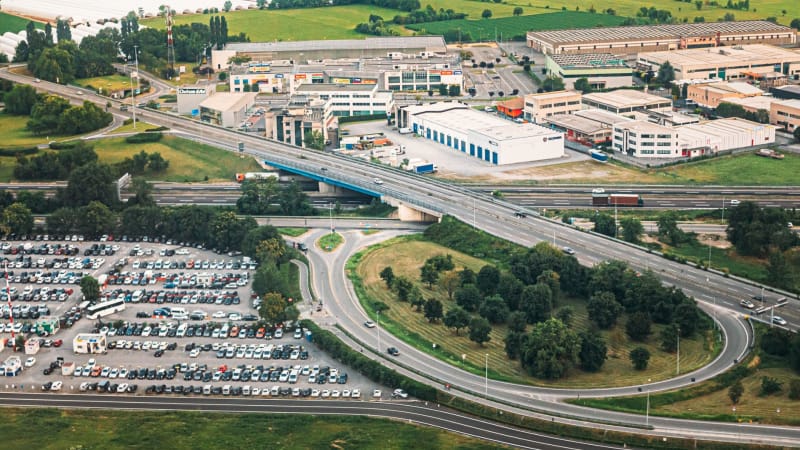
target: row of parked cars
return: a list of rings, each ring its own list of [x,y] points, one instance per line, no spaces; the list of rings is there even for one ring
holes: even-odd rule
[[[27,244],[13,244],[9,242],[4,242],[0,247],[4,255],[70,255],[77,255],[80,251],[78,246],[69,244],[49,244],[34,245],[29,243]]]
[[[25,304],[27,305],[15,305],[10,309],[7,304],[2,306],[2,317],[9,320],[12,312],[15,319],[37,319],[42,316],[46,316],[50,315],[50,308],[45,305],[34,306]]]
[[[229,343],[223,343],[222,345],[206,344],[202,346],[203,350],[215,352],[218,359],[248,359],[267,360],[271,359],[276,360],[306,360],[310,357],[308,352],[302,345],[266,345],[268,344],[226,345]],[[210,349],[206,350],[206,345],[210,345]]]
[[[102,296],[105,300],[122,298],[126,303],[177,304],[198,304],[237,305],[242,302],[237,291],[211,290],[152,290],[140,289],[136,290],[128,289],[114,289],[105,291]]]
[[[32,286],[28,286],[21,292],[14,287],[9,288],[12,301],[35,302],[57,301],[64,302],[75,292],[72,288],[56,288],[52,289],[48,287],[36,288]],[[5,291],[4,290],[1,297],[3,301],[8,299]]]
[[[277,386],[268,387],[234,386],[229,385],[217,386],[207,384],[203,386],[192,385],[182,386],[172,386],[163,384],[147,386],[145,394],[221,395],[226,396],[245,396],[278,397],[345,398],[361,399],[361,393],[359,389],[329,390],[323,390],[307,388],[292,388]]]
[[[88,274],[83,272],[63,270],[55,271],[41,271],[31,272],[25,271],[17,273],[10,271],[8,272],[9,282],[18,283],[47,284],[78,284],[83,276]],[[104,261],[99,262],[92,261],[88,263],[90,267],[96,264],[102,265]]]

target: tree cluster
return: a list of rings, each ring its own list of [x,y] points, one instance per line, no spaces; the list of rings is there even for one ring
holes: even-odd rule
[[[775,251],[782,252],[800,244],[798,237],[786,224],[793,219],[789,212],[783,208],[761,207],[754,202],[744,201],[731,209],[728,218],[727,238],[736,247],[737,253],[746,256],[754,256],[763,257]]]
[[[237,200],[236,209],[242,214],[261,215],[278,213],[284,215],[314,215],[315,211],[311,205],[307,196],[302,190],[300,185],[294,181],[282,187],[274,177],[263,180],[247,180],[242,183],[242,196]]]
[[[355,31],[362,34],[368,34],[378,36],[393,36],[398,34],[396,30],[389,28],[389,24],[385,23],[382,17],[370,14],[368,22],[356,24]]]
[[[311,8],[357,4],[361,4],[370,5],[383,8],[400,10],[410,12],[418,9],[421,7],[419,0],[271,0],[268,6],[269,9],[286,9]]]
[[[425,9],[420,9],[412,12],[406,15],[396,15],[392,21],[394,24],[401,25],[430,22],[465,19],[467,15],[466,13],[456,12],[452,9],[448,9],[440,8],[437,12],[431,5],[427,5]]]
[[[758,110],[755,112],[747,111],[740,105],[726,102],[722,102],[716,108],[715,113],[717,116],[726,118],[731,117],[736,117],[761,123],[769,123],[769,111],[762,109]]]
[[[92,146],[81,142],[73,148],[66,149],[55,152],[48,152],[29,158],[25,156],[18,156],[14,171],[14,178],[21,180],[66,180],[74,170],[81,166],[97,161],[98,157]]]
[[[674,20],[670,11],[661,9],[661,10],[651,6],[650,8],[642,6],[636,14],[637,17],[648,19],[652,23],[672,23]]]

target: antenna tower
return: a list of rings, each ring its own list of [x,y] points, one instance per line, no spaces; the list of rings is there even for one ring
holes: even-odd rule
[[[174,67],[175,61],[175,53],[172,26],[173,28],[173,21],[172,10],[170,6],[166,4],[164,13],[166,22],[167,48],[167,63],[170,69],[170,79],[175,73]]]

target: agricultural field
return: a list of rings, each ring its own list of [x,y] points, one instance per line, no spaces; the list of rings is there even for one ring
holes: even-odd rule
[[[213,449],[222,447],[234,449],[259,448],[267,441],[277,448],[372,448],[380,441],[380,448],[387,450],[413,448],[420,442],[425,442],[432,447],[448,450],[461,449],[489,449],[498,447],[480,440],[432,428],[413,425],[385,419],[376,419],[359,416],[333,417],[301,415],[229,414],[202,412],[163,412],[78,410],[31,408],[5,408],[2,428],[4,439],[8,448],[50,449],[74,448],[79,449],[101,448],[110,450],[136,448]],[[30,432],[35,429],[48,430],[42,433]]]
[[[608,346],[608,358],[602,370],[596,373],[587,373],[574,368],[565,379],[549,381],[529,377],[517,362],[509,360],[505,353],[503,340],[507,331],[506,325],[493,325],[491,340],[482,347],[469,340],[464,329],[458,335],[441,324],[431,324],[408,303],[399,301],[395,293],[388,290],[378,275],[384,267],[391,266],[396,276],[407,276],[421,290],[425,298],[435,298],[443,302],[445,314],[456,302],[449,300],[445,290],[435,284],[431,290],[419,280],[420,268],[427,258],[439,254],[451,254],[457,271],[466,266],[477,273],[486,262],[416,237],[392,239],[365,251],[355,267],[351,267],[351,276],[355,273],[355,285],[362,304],[373,320],[378,321],[371,304],[376,301],[383,302],[390,307],[380,315],[381,326],[411,345],[449,362],[455,366],[483,374],[485,357],[488,353],[489,376],[500,380],[558,387],[604,387],[640,384],[648,379],[657,380],[667,379],[675,375],[675,355],[663,352],[658,348],[661,325],[654,325],[652,335],[643,345],[652,355],[648,369],[642,372],[634,370],[628,358],[629,351],[640,344],[629,341],[624,334],[625,317],[621,317],[614,329],[602,332]],[[720,347],[710,332],[706,337],[698,334],[694,339],[681,339],[681,372],[686,373],[711,362]],[[586,329],[590,326],[584,300],[564,299],[559,302],[558,307],[569,305],[575,309],[573,330]],[[437,350],[432,350],[434,342]]]
[[[0,12],[0,34],[4,34],[6,32],[16,33],[26,29],[27,25],[30,21],[30,19]],[[44,29],[44,24],[40,22],[35,22],[36,28],[40,29]]]
[[[356,24],[367,21],[370,14],[376,14],[388,19],[397,15],[400,11],[363,5],[350,5],[333,7],[279,10],[250,10],[221,13],[226,19],[231,34],[246,33],[252,42],[345,39],[362,39],[368,36],[354,32]],[[175,24],[208,23],[210,15],[182,15],[176,17]],[[165,28],[163,19],[155,18],[141,21],[143,25],[158,28]]]
[[[464,35],[468,33],[473,41],[495,40],[495,34],[498,39],[514,39],[523,40],[527,31],[561,29],[569,27],[584,28],[590,28],[600,26],[618,26],[625,20],[625,17],[569,11],[513,17],[507,17],[484,20],[455,20],[407,25],[407,27],[416,31],[424,30],[425,34],[444,34],[449,31],[458,30]]]

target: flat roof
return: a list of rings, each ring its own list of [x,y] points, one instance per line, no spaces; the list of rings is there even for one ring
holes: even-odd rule
[[[700,135],[724,137],[729,136],[736,133],[749,132],[766,127],[776,128],[768,124],[763,124],[739,118],[725,118],[715,120],[707,121],[695,124],[684,125],[677,128],[679,134],[690,130],[699,133]]]
[[[409,115],[420,116],[443,127],[465,134],[475,132],[492,138],[499,141],[519,139],[540,136],[551,135],[560,133],[551,129],[530,123],[516,123],[499,117],[493,114],[477,111],[462,103],[448,102],[442,102],[433,104],[408,106]]]
[[[763,109],[769,111],[771,103],[781,100],[774,97],[760,96],[755,97],[735,98],[730,98],[722,100],[725,103],[731,103],[740,105],[747,108],[757,109],[755,110]]]
[[[609,53],[593,53],[589,54],[548,54],[547,57],[551,59],[554,63],[563,68],[604,68],[613,67],[626,68],[628,66],[625,60]]]
[[[657,133],[672,133],[676,131],[674,128],[669,127],[660,125],[644,120],[637,120],[629,122],[614,124],[617,126],[630,130],[638,132]]]
[[[660,63],[668,61],[674,66],[725,66],[729,65],[740,66],[744,63],[767,60],[800,62],[800,53],[779,47],[762,44],[754,44],[729,47],[722,47],[687,49],[669,51],[649,52],[643,52],[638,55],[639,60]]]
[[[541,100],[556,99],[564,97],[570,97],[579,96],[583,95],[580,92],[568,90],[564,90],[560,91],[556,91],[539,93],[534,93],[525,95],[525,100]]]
[[[593,134],[602,131],[611,131],[610,127],[605,126],[600,122],[583,117],[570,114],[556,114],[547,118],[546,121],[554,125],[567,129],[577,131],[584,134]]]
[[[435,51],[446,52],[446,44],[442,36],[403,36],[399,37],[369,37],[365,39],[295,41],[246,43],[227,43],[225,49],[240,52],[282,52],[354,50],[397,50],[407,48],[420,48],[431,49]]]
[[[782,106],[787,106],[785,107],[800,109],[800,99],[789,99],[791,100],[786,100],[776,101],[775,103]]]
[[[591,108],[589,109],[580,110],[574,112],[573,115],[585,118],[597,122],[608,125],[612,125],[616,123],[633,121],[630,118],[607,111]]]
[[[584,94],[582,99],[613,106],[618,108],[627,107],[645,106],[655,103],[669,102],[669,99],[659,96],[632,89],[620,89],[612,91]]]
[[[347,91],[370,92],[377,89],[378,85],[376,84],[352,84],[324,83],[304,83],[295,88],[295,91],[300,92],[312,92],[335,91]]]
[[[753,21],[694,23],[598,28],[572,29],[528,32],[528,37],[537,39],[557,45],[561,44],[591,42],[626,41],[637,41],[653,39],[675,39],[705,36],[714,36],[718,32],[722,36],[752,33],[793,32],[791,28],[763,20]]]
[[[206,108],[218,111],[226,111],[236,106],[241,102],[247,99],[255,99],[258,93],[252,92],[239,93],[223,92],[219,92],[210,96],[200,103],[200,106]]]

